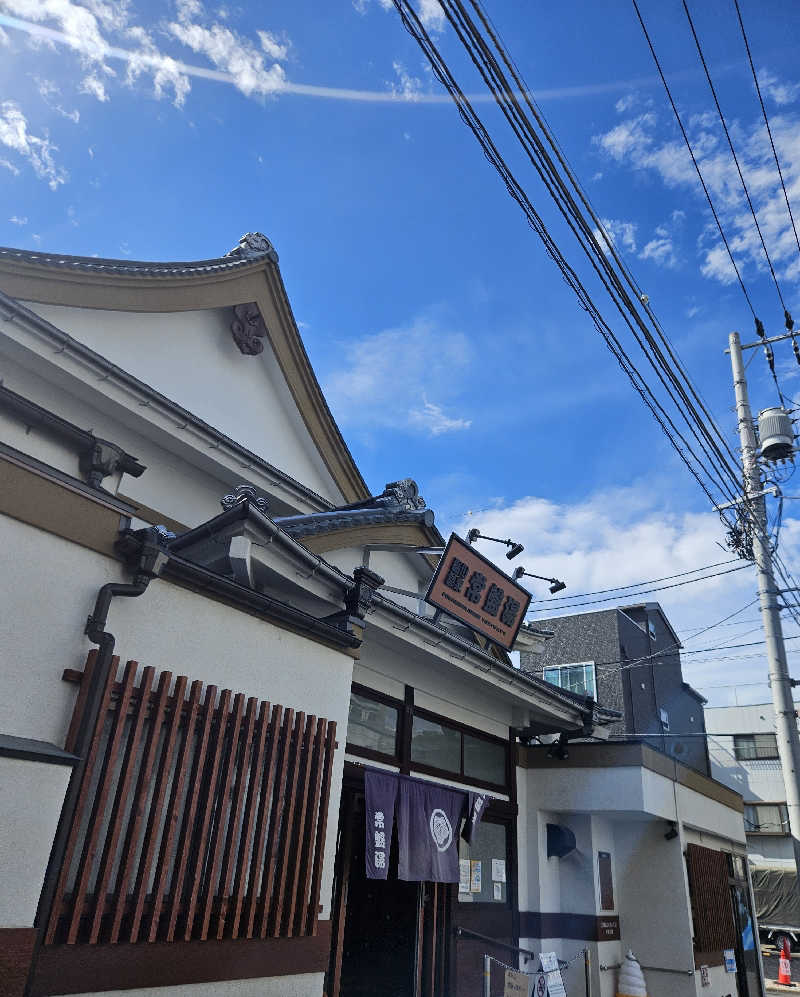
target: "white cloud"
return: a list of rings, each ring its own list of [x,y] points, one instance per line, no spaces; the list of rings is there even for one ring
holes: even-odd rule
[[[636,223],[628,222],[614,219],[602,218],[602,223],[604,231],[615,247],[631,252],[636,252],[636,233],[637,227]],[[594,229],[594,235],[604,252],[608,253],[610,248],[603,233],[598,229]]]
[[[397,81],[389,83],[390,90],[396,96],[401,99],[412,101],[419,99],[420,94],[422,90],[422,81],[417,77],[412,76],[406,69],[402,62],[395,60],[393,63],[393,69],[397,77]]]
[[[795,102],[800,94],[800,84],[783,82],[767,69],[762,67],[757,72],[761,91],[779,106],[787,105]]]
[[[10,47],[10,37],[4,29],[0,27],[0,47]]]
[[[462,418],[453,418],[446,415],[440,405],[433,404],[424,397],[422,409],[413,409],[409,411],[409,426],[422,429],[435,436],[448,432],[467,429],[471,426],[471,420],[466,420]]]
[[[0,158],[0,167],[8,170],[15,176],[20,174],[19,168],[9,160],[4,158]]]
[[[740,270],[762,272],[767,268],[763,252],[728,145],[719,141],[718,124],[712,114],[692,115],[687,124],[690,140]],[[750,124],[731,122],[735,146],[771,257],[780,278],[787,280],[800,280],[800,261],[763,120],[754,117]],[[624,120],[604,134],[594,136],[593,143],[613,161],[638,172],[654,175],[668,188],[683,189],[707,213],[705,198],[684,142],[665,134],[654,112],[649,112]],[[771,124],[791,203],[800,201],[800,115],[783,112],[771,116]],[[701,274],[727,285],[737,278],[714,224],[706,226],[698,243]],[[677,265],[677,255],[671,232],[658,234],[644,246],[645,258],[664,265]],[[672,217],[673,226],[686,215],[684,211]]]
[[[253,43],[226,26],[218,23],[204,24],[197,20],[202,14],[202,6],[195,0],[178,0],[178,19],[168,24],[167,29],[175,38],[194,52],[205,56],[220,70],[231,75],[234,83],[245,96],[264,96],[277,93],[284,87],[286,80],[285,72],[275,52],[281,52],[280,58],[284,58],[288,47],[279,45],[268,32],[259,32],[264,53],[259,52]],[[265,64],[265,56],[273,60],[272,65]]]
[[[457,386],[460,374],[472,363],[473,351],[465,335],[444,328],[429,318],[420,318],[405,326],[386,330],[347,344],[344,349],[344,366],[325,378],[325,392],[336,418],[344,424],[367,430],[382,428],[437,435],[467,429],[470,422]]]
[[[619,113],[623,113],[631,109],[637,103],[637,98],[635,94],[628,94],[618,100],[615,104],[615,110]]]
[[[94,97],[101,102],[107,102],[109,98],[102,80],[93,72],[83,78],[79,87],[80,92]]]
[[[127,36],[137,43],[138,48],[133,52],[128,62],[126,84],[132,87],[143,73],[150,72],[153,76],[154,96],[160,100],[168,88],[172,90],[174,107],[182,107],[191,88],[190,80],[187,74],[181,70],[179,63],[174,59],[161,53],[146,30],[136,25],[127,31]]]
[[[52,144],[46,131],[40,137],[29,133],[27,120],[17,104],[13,101],[5,101],[0,106],[0,143],[15,152],[28,161],[38,177],[47,181],[49,187],[54,191],[67,180],[67,173],[55,163],[53,153],[57,151],[57,146]],[[14,166],[9,165],[13,172],[19,172]]]
[[[264,30],[258,30],[257,33],[260,40],[262,49],[268,57],[276,61],[284,61],[288,58],[289,44],[285,42],[281,43],[272,33]]]
[[[25,226],[28,222],[28,218],[25,216],[22,217],[14,215],[9,218],[9,222],[18,226]]]
[[[445,22],[445,16],[444,11],[438,0],[418,0],[418,14],[421,22],[428,32],[438,32],[444,29]]]

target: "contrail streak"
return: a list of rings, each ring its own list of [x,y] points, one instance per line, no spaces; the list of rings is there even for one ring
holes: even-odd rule
[[[301,96],[352,102],[397,104],[452,105],[452,100],[448,94],[417,93],[411,94],[306,84],[284,81],[269,92],[269,96]],[[165,55],[155,55],[140,51],[136,52],[105,44],[101,52],[102,57],[159,68],[166,64],[187,76],[232,85],[240,89],[235,76],[222,71],[186,63]],[[624,81],[540,90],[527,96],[541,100],[575,98],[611,93],[636,87],[655,85],[659,80],[649,77]],[[72,36],[55,29],[6,15],[0,13],[0,25],[71,48],[79,52],[84,51]],[[467,95],[471,103],[488,103],[494,101],[494,97],[487,93]]]

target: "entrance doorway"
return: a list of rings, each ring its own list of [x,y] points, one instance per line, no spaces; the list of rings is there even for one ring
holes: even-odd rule
[[[397,839],[392,839],[387,880],[367,880],[365,869],[365,809],[362,773],[346,774],[342,794],[332,910],[332,952],[325,990],[326,997],[471,997],[481,991],[484,953],[504,962],[514,959],[513,947],[517,942],[514,913],[513,817],[485,814],[472,846],[459,842],[460,859],[478,863],[484,872],[478,891],[460,895],[457,884],[416,883],[397,880]],[[493,987],[502,990],[502,971],[499,964],[493,968]]]

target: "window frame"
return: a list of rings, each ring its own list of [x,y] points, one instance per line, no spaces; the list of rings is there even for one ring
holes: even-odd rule
[[[552,682],[547,676],[548,671],[553,671],[557,670],[559,675],[560,680],[563,669],[583,667],[585,679],[585,671],[587,667],[591,667],[593,694],[584,691],[583,695],[590,695],[593,700],[597,703],[597,677],[596,662],[592,660],[579,662],[567,662],[555,665],[547,665],[543,666],[542,676],[545,681],[567,691],[571,691],[560,683]]]
[[[497,792],[511,796],[512,781],[510,741],[493,735],[434,712],[416,706],[412,708],[411,721],[411,730],[409,734],[409,756],[408,763],[412,771],[434,776],[451,781]],[[413,721],[414,716],[458,731],[460,735],[460,772],[455,772],[429,765],[415,760],[412,755]],[[505,782],[501,784],[479,779],[464,773],[464,734],[489,743],[503,747],[505,758]]]
[[[777,746],[777,735],[773,732],[768,731],[764,732],[756,732],[733,734],[733,751],[735,760],[748,762],[763,761],[772,761],[780,759]],[[737,739],[742,739],[747,738],[752,739],[752,747],[754,752],[757,752],[756,741],[756,737],[771,737],[774,741],[775,746],[774,750],[774,754],[764,755],[759,755],[755,753],[751,756],[745,756],[740,753],[742,745],[737,743]]]
[[[403,734],[403,716],[404,702],[359,683],[351,682],[350,695],[354,694],[392,708],[397,711],[397,723],[395,731],[395,749],[393,754],[381,752],[346,741],[346,753],[371,760],[400,765]]]
[[[761,800],[744,803],[745,808],[774,807],[778,807],[780,824],[785,829],[774,831],[749,828],[745,826],[746,835],[754,835],[778,837],[786,837],[790,835],[788,811],[786,801],[770,801]],[[749,822],[748,817],[744,816],[746,826]]]

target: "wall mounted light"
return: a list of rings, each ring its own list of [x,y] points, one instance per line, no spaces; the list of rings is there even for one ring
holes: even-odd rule
[[[521,566],[514,570],[513,577],[517,581],[524,576],[533,577],[551,583],[549,589],[551,595],[566,589],[566,583],[558,579],[541,576],[528,572]]]
[[[523,545],[510,539],[500,539],[481,534],[477,527],[469,530],[467,537],[467,541],[471,546],[477,539],[484,539],[506,545],[509,549],[506,554],[507,559],[512,559],[522,553],[524,549]]]

